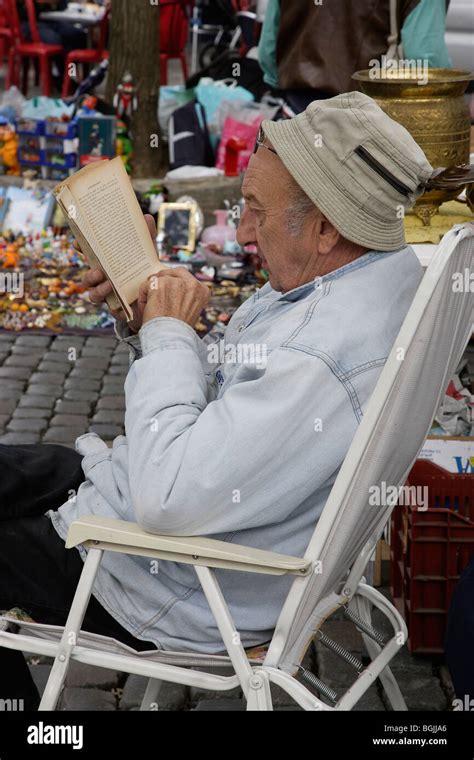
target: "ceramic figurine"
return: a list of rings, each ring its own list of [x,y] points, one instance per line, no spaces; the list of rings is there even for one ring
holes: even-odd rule
[[[137,91],[133,81],[132,75],[127,71],[122,78],[121,82],[117,87],[117,89],[113,99],[113,103],[117,116],[122,119],[125,117],[130,119],[133,113],[133,112],[137,110]]]
[[[116,152],[121,158],[124,164],[127,173],[131,173],[131,160],[133,156],[133,146],[128,134],[127,126],[123,120],[118,120],[117,125]]]

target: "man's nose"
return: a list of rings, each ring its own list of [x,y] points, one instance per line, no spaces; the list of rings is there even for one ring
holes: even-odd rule
[[[243,247],[256,244],[254,216],[245,205],[237,230],[237,241],[241,247]]]

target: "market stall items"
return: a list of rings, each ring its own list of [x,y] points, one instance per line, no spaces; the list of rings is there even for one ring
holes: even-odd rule
[[[112,319],[108,311],[93,304],[88,299],[88,293],[82,283],[84,263],[72,245],[72,238],[66,234],[54,235],[52,228],[34,235],[8,234],[0,237],[0,328],[5,330],[20,331],[25,329],[63,331],[72,329],[82,331],[96,330],[112,326]]]
[[[17,176],[21,173],[17,155],[18,147],[18,137],[12,125],[6,123],[0,126],[0,174]]]
[[[423,73],[408,71],[375,70],[369,69],[356,72],[352,78],[358,82],[363,93],[373,97],[388,115],[407,129],[424,152],[428,160],[434,168],[461,166],[469,163],[470,137],[470,120],[469,107],[463,96],[473,75],[468,71],[453,69],[431,68]],[[431,188],[417,199],[413,212],[422,220],[424,225],[429,226],[440,205],[447,200],[454,200],[463,186],[449,189]]]
[[[72,245],[73,239],[70,234],[54,234],[52,228],[40,234],[25,236],[21,234],[0,236],[0,329],[12,331],[35,330],[61,332],[86,332],[107,329],[112,330],[113,320],[107,308],[97,306],[89,301],[87,291],[82,283],[82,277],[86,269],[82,258]],[[203,336],[218,325],[225,326],[243,299],[252,295],[259,283],[255,277],[253,282],[241,286],[233,281],[209,282],[208,286],[211,290],[210,304],[202,314],[196,325],[197,334]]]

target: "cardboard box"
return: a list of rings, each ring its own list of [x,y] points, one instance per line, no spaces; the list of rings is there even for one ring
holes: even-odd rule
[[[454,437],[447,436],[443,437],[428,437],[425,442],[419,455],[419,459],[427,459],[449,471],[455,473],[461,473],[474,474],[474,437]]]

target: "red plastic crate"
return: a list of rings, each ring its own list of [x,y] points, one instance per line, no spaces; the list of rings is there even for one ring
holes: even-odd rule
[[[391,590],[396,605],[406,621],[409,633],[408,647],[411,652],[422,654],[443,653],[448,610],[455,586],[463,570],[474,555],[474,475],[451,473],[427,460],[418,460],[412,469],[407,482],[411,486],[428,486],[428,508],[425,512],[409,506],[396,506],[392,512],[391,525]]]

